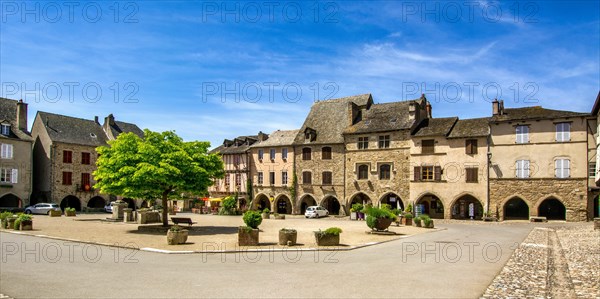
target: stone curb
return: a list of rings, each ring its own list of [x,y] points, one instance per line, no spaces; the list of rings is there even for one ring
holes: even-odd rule
[[[377,242],[371,242],[359,245],[344,247],[322,248],[285,248],[254,248],[231,250],[209,250],[205,251],[197,250],[182,251],[158,249],[147,247],[140,248],[134,247],[123,246],[116,244],[112,244],[64,238],[39,234],[39,235],[28,234],[17,231],[4,230],[0,230],[2,232],[27,236],[37,237],[55,240],[74,242],[93,245],[105,246],[115,248],[120,248],[132,250],[136,250],[155,253],[168,254],[214,254],[223,253],[230,254],[246,252],[285,252],[289,251],[298,252],[329,251],[350,251],[363,248],[377,245],[395,241],[411,237],[416,235],[404,235],[394,239]],[[431,233],[446,230],[448,228],[433,228],[424,233]]]

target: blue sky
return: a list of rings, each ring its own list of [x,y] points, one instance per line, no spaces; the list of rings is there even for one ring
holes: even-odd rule
[[[281,2],[277,1],[229,2],[148,1],[112,2],[82,2],[0,1],[0,96],[16,99],[22,98],[30,104],[30,124],[38,110],[91,119],[113,113],[117,119],[157,131],[174,130],[187,140],[208,140],[216,147],[225,138],[300,127],[314,100],[368,93],[379,103],[417,98],[423,92],[432,103],[434,117],[457,116],[464,118],[488,116],[492,110],[490,102],[495,96],[504,99],[506,107],[541,105],[548,108],[588,112],[600,88],[600,1],[499,2],[473,1],[426,2],[408,1]]]

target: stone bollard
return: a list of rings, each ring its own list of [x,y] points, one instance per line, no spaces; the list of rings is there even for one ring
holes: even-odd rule
[[[594,218],[594,230],[600,230],[600,218]]]
[[[124,222],[133,222],[133,209],[129,208],[125,208],[123,209],[124,217]]]
[[[123,219],[124,217],[124,209],[127,208],[128,204],[126,202],[119,200],[117,200],[115,205],[113,205],[112,214],[112,219],[117,220]]]

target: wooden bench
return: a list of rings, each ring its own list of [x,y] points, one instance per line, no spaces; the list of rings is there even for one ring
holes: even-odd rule
[[[545,217],[537,216],[539,217],[530,217],[530,222],[547,222],[547,218]]]
[[[181,223],[187,224],[190,226],[197,223],[198,222],[192,222],[191,218],[181,217],[171,217],[171,221],[175,224],[177,225]]]

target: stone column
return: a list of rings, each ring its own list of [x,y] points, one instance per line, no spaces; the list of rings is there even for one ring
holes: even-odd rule
[[[123,209],[124,217],[124,222],[132,222],[133,220],[133,209],[129,208],[125,208]]]
[[[594,218],[594,230],[600,230],[600,218]]]
[[[126,202],[119,200],[117,200],[115,205],[113,205],[112,214],[112,219],[116,220],[120,220],[124,218],[124,209],[127,208],[128,204]]]

